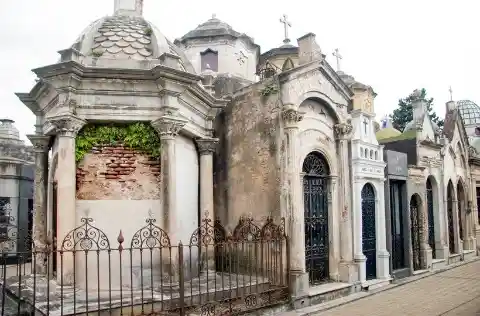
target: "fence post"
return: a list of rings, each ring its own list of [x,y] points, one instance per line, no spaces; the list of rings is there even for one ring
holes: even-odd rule
[[[185,293],[184,282],[183,255],[183,245],[181,241],[180,242],[178,248],[178,262],[179,282],[179,294],[180,314],[181,316],[185,315],[184,305],[184,291]]]

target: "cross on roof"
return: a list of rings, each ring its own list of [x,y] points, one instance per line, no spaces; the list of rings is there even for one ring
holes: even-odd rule
[[[283,42],[284,44],[288,44],[290,41],[289,37],[288,36],[288,28],[292,26],[290,22],[288,21],[286,13],[285,15],[284,13],[283,18],[280,18],[280,23],[284,24],[284,38]]]
[[[336,56],[337,67],[337,71],[340,71],[340,60],[344,58],[343,57],[339,52],[339,50],[337,47],[332,54],[335,58]]]

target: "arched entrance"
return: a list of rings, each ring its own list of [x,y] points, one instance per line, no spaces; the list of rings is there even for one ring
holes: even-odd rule
[[[464,240],[464,232],[463,225],[464,221],[463,217],[465,213],[465,209],[466,201],[464,188],[460,180],[457,185],[457,193],[458,213],[458,222],[459,236],[462,241]]]
[[[328,205],[328,184],[329,168],[325,158],[317,152],[308,154],[304,161],[302,169],[304,175],[303,180],[304,202],[305,238],[305,247],[306,269],[308,273],[310,284],[320,283],[328,280],[329,274],[329,262]]]
[[[418,194],[414,194],[411,198],[410,203],[410,209],[411,231],[411,237],[413,260],[413,270],[421,270],[421,256],[420,247],[421,239],[420,241],[421,221],[420,215],[421,207],[421,200]]]
[[[432,250],[432,258],[435,259],[436,257],[435,240],[435,236],[434,213],[434,207],[433,188],[432,183],[430,177],[427,180],[426,184],[427,200],[428,232],[428,243]]]
[[[456,253],[455,252],[455,235],[454,231],[453,212],[453,203],[454,191],[453,184],[450,179],[447,188],[447,208],[448,228],[448,232],[449,250],[450,254]]]
[[[366,258],[366,278],[367,280],[376,278],[376,250],[375,205],[375,192],[373,186],[368,183],[363,186],[361,193],[362,203],[362,251]]]

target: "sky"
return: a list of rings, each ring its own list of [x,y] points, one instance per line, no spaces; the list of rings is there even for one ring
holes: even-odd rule
[[[158,27],[165,36],[173,41],[207,20],[213,15],[228,23],[237,31],[252,36],[263,52],[281,45],[283,38],[283,26],[279,20],[285,13],[292,25],[289,32],[292,42],[309,32],[315,33],[317,41],[330,64],[335,68],[336,61],[332,54],[337,47],[342,55],[341,70],[354,76],[356,80],[372,86],[377,94],[375,101],[375,110],[378,121],[397,107],[398,99],[408,96],[415,88],[426,88],[428,96],[434,98],[434,110],[443,118],[445,111],[445,104],[450,98],[449,87],[452,87],[454,100],[468,99],[480,104],[480,90],[477,77],[480,72],[480,20],[477,16],[480,8],[479,0],[408,0],[396,1],[374,0],[332,0],[328,1],[298,0],[294,1],[276,0],[245,0],[241,1],[199,0],[144,0],[144,17]],[[23,136],[34,132],[35,117],[25,105],[15,96],[14,92],[29,92],[35,83],[35,77],[31,69],[55,63],[59,59],[58,51],[70,47],[81,32],[94,20],[113,13],[114,0],[0,0],[0,118],[12,118]]]

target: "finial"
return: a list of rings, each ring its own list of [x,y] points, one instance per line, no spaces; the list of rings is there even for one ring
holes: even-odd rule
[[[337,68],[337,72],[341,71],[340,64],[340,60],[344,59],[343,58],[343,56],[339,53],[339,49],[337,47],[332,54],[335,58],[336,56]]]
[[[114,15],[136,16],[142,16],[143,10],[143,0],[114,0]]]
[[[154,215],[151,209],[149,209],[148,214],[149,218],[152,219],[155,217],[152,215]]]
[[[280,18],[280,23],[284,24],[284,38],[283,42],[285,45],[290,43],[290,40],[288,34],[288,28],[292,26],[291,22],[288,21],[286,13],[285,15],[284,13],[283,18]]]
[[[450,101],[453,101],[453,91],[451,85],[449,88],[450,97]]]
[[[211,19],[216,19],[216,15],[214,12],[211,17]]]

